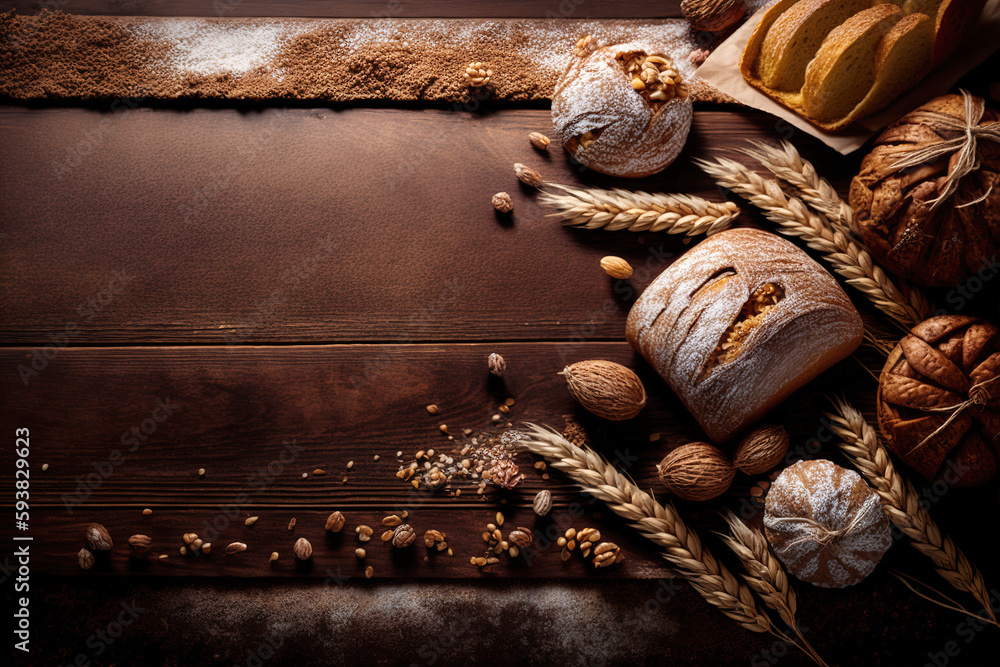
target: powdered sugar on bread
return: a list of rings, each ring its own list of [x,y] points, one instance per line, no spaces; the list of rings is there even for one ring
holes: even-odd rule
[[[628,317],[626,337],[671,386],[713,441],[725,442],[828,367],[850,354],[861,343],[862,323],[850,300],[829,274],[801,250],[785,240],[764,231],[744,228],[724,231],[699,244],[661,274],[635,303]],[[755,289],[770,282],[784,289],[784,296],[744,341],[741,352],[733,360],[713,366],[716,347]]]
[[[777,554],[792,574],[818,586],[840,588],[858,583],[872,572],[891,543],[889,526],[878,496],[857,474],[825,460],[799,461],[783,471],[771,487],[767,497],[764,524],[768,539]]]

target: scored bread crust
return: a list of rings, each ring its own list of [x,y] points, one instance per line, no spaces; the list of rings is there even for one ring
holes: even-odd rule
[[[814,377],[853,352],[862,341],[862,321],[845,293],[827,272],[795,245],[763,230],[741,228],[721,232],[700,243],[662,273],[644,292],[628,314],[626,338],[671,386],[711,439],[720,443],[729,440]],[[755,289],[771,282],[784,289],[784,296],[750,334],[736,358],[713,366],[716,347]]]
[[[655,110],[630,84],[630,80],[617,58],[621,54],[640,52],[650,55],[662,55],[662,49],[646,41],[635,41],[628,43],[601,47],[589,55],[574,60],[555,89],[551,105],[553,126],[562,143],[583,165],[605,174],[626,177],[642,177],[661,171],[674,161],[686,142],[693,115],[693,106],[689,98],[674,98]],[[576,142],[582,134],[599,131],[599,135],[588,147]]]

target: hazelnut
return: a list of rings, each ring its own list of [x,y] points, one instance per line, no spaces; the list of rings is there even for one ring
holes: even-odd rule
[[[306,538],[302,537],[295,542],[293,549],[294,554],[300,561],[307,561],[313,556],[313,549],[310,542]]]

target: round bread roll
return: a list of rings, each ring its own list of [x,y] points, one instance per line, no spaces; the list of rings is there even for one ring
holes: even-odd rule
[[[670,58],[660,54],[655,46],[645,42],[633,42],[599,48],[581,57],[575,58],[556,87],[552,102],[553,125],[567,151],[586,167],[612,176],[643,177],[660,171],[672,163],[682,149],[689,132],[693,111],[687,88]]]
[[[859,475],[827,460],[799,461],[783,471],[771,487],[766,499],[764,524],[766,536],[779,558],[793,575],[817,586],[829,588],[843,588],[860,582],[872,572],[891,544],[890,528],[878,495]]]

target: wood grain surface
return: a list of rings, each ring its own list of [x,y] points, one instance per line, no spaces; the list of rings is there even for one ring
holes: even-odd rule
[[[304,342],[524,340],[621,340],[630,300],[687,247],[679,237],[564,229],[532,200],[536,194],[513,176],[512,163],[526,162],[552,181],[691,193],[718,200],[721,192],[690,162],[692,156],[734,152],[730,138],[773,138],[776,123],[765,116],[723,111],[699,111],[685,153],[665,172],[637,183],[580,172],[556,146],[541,154],[527,140],[528,131],[552,132],[548,110],[498,110],[471,113],[436,110],[362,109],[180,110],[144,108],[118,111],[0,107],[0,188],[9,198],[0,213],[5,261],[0,266],[0,341],[36,345],[72,327],[71,344],[192,343],[251,344]],[[621,255],[638,269],[629,284],[614,284],[597,266],[605,254]],[[496,191],[509,191],[515,206],[512,218],[495,214],[489,201]],[[845,161],[821,153],[816,141],[802,139],[800,148],[832,169]]]

